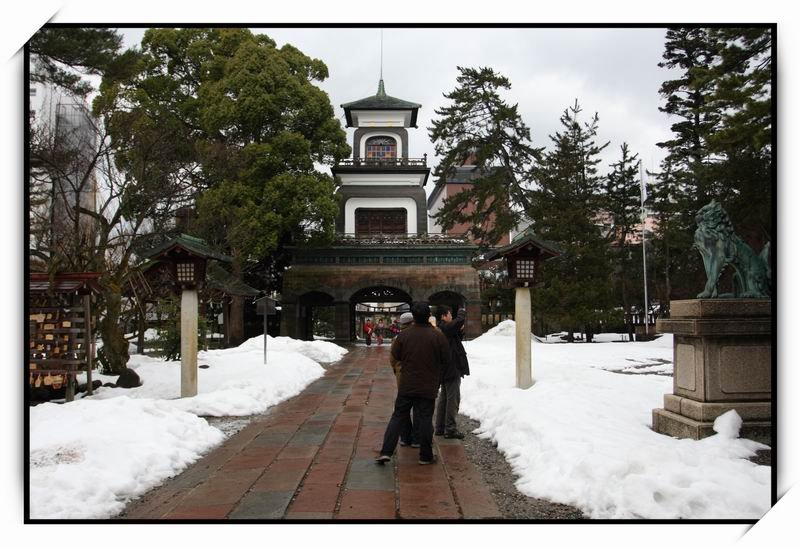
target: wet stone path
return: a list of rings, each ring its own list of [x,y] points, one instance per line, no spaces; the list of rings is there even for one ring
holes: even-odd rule
[[[481,474],[470,462],[461,441],[435,437],[434,449],[440,461],[434,465],[418,465],[419,449],[399,446],[391,463],[380,465],[375,462],[394,403],[395,381],[388,363],[388,345],[380,347],[355,347],[339,362],[328,367],[325,376],[312,383],[299,395],[271,408],[179,475],[128,506],[119,519],[252,520],[317,520],[350,519],[360,520],[431,519],[500,519],[501,515]]]

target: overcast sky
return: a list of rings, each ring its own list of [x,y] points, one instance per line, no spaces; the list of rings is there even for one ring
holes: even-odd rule
[[[661,83],[671,75],[667,70],[657,66],[662,57],[665,28],[620,29],[534,28],[507,29],[443,28],[386,28],[383,32],[383,75],[387,94],[421,104],[417,129],[409,131],[409,156],[420,157],[427,152],[430,166],[434,155],[427,131],[436,108],[447,103],[442,94],[450,91],[456,86],[457,66],[489,66],[511,79],[512,88],[505,96],[510,103],[518,103],[521,115],[530,129],[533,145],[550,147],[549,135],[560,129],[559,115],[578,98],[583,109],[584,120],[598,112],[600,142],[611,141],[602,158],[606,164],[618,160],[620,144],[627,142],[633,152],[638,153],[647,169],[657,168],[665,153],[655,144],[670,138],[672,120],[657,108],[664,103],[657,92]],[[280,45],[291,43],[306,54],[325,61],[330,77],[320,85],[329,94],[337,116],[345,124],[340,104],[376,94],[380,72],[380,28],[259,28],[252,31],[266,33]],[[128,46],[140,43],[144,29],[122,29]]]

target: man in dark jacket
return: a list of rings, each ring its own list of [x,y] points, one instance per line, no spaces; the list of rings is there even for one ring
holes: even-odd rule
[[[449,439],[464,439],[464,434],[457,429],[457,418],[460,402],[460,386],[462,377],[469,374],[469,367],[465,349],[462,343],[464,325],[466,314],[464,308],[459,309],[456,318],[452,317],[451,307],[443,305],[438,307],[436,312],[437,326],[447,338],[450,353],[448,366],[442,377],[441,388],[436,406],[435,433]]]
[[[432,446],[433,429],[432,422],[435,400],[442,373],[449,360],[449,350],[445,336],[428,322],[430,310],[426,303],[414,303],[411,308],[414,323],[397,336],[391,350],[392,357],[399,362],[402,369],[394,411],[386,430],[380,455],[375,459],[379,464],[390,461],[396,447],[401,431],[409,425],[411,409],[414,413],[414,438],[420,445],[420,455],[419,464],[431,464],[435,462]]]

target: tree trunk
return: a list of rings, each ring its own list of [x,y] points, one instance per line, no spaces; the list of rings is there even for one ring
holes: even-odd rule
[[[119,286],[112,282],[106,285],[106,290],[103,296],[105,303],[105,313],[103,318],[99,323],[99,330],[103,345],[102,351],[105,359],[104,374],[119,375],[126,369],[129,357],[128,344],[124,337],[123,330],[118,326],[121,313],[121,292]]]

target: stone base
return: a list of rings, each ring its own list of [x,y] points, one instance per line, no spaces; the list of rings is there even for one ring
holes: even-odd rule
[[[687,438],[697,440],[716,434],[713,428],[713,421],[700,421],[663,409],[653,409],[653,430],[659,433],[678,438]],[[771,432],[771,424],[770,420],[762,421],[744,420],[740,432],[740,437],[760,442],[772,447]]]
[[[752,420],[759,421],[769,421],[771,416],[771,401],[751,402],[701,402],[672,394],[664,394],[664,409],[697,421],[706,422],[712,422],[721,415],[731,410],[735,410],[744,421]]]
[[[653,409],[653,429],[658,432],[681,438],[700,439],[714,434],[713,423],[716,417],[735,409],[744,422],[739,436],[770,444],[772,400],[772,325],[771,318],[772,302],[767,299],[694,299],[670,302],[671,319],[657,319],[657,332],[674,334],[673,355],[674,368],[673,381],[673,393],[664,396],[664,409]]]

